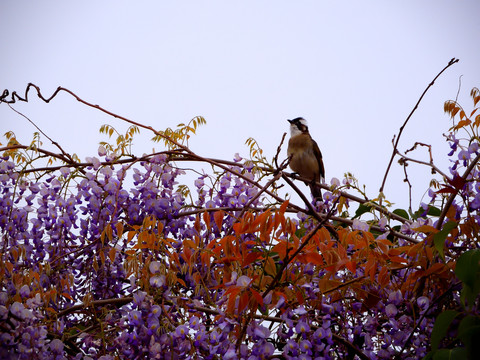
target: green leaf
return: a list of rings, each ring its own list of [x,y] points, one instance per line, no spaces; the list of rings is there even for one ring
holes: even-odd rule
[[[355,213],[354,219],[359,217],[363,214],[369,212],[371,208],[369,206],[362,204],[360,204]]]
[[[421,207],[419,207],[419,208],[416,212],[412,214],[412,218],[413,220],[417,220],[423,213],[424,215],[425,210]]]
[[[434,244],[442,259],[444,259],[444,248],[445,240],[453,228],[454,229],[457,225],[458,224],[454,221],[450,221],[446,223],[441,231],[434,235]]]
[[[475,250],[470,250],[461,255],[457,261],[455,272],[457,276],[464,284],[461,295],[462,302],[465,307],[465,298],[469,306],[473,305],[477,296],[480,292],[480,279],[479,275],[480,267],[480,249],[473,249]]]
[[[436,320],[432,332],[431,338],[431,342],[432,350],[438,349],[440,343],[447,333],[449,327],[451,323],[454,319],[459,313],[453,310],[446,310],[439,315]]]
[[[431,351],[421,360],[428,360],[433,359],[434,352],[432,351]]]
[[[480,318],[477,316],[468,315],[460,322],[458,330],[458,334],[457,339],[458,337],[470,352],[478,347],[478,344],[480,340]]]
[[[468,359],[467,352],[465,348],[455,348],[453,349],[442,349],[435,352],[433,356],[433,360],[466,360]]]
[[[427,214],[428,215],[437,217],[441,215],[441,211],[440,209],[433,206],[429,206]]]
[[[455,272],[456,276],[465,284],[468,286],[473,287],[475,283],[477,277],[477,273],[479,268],[480,256],[480,249],[474,249],[466,252],[461,255],[458,260],[456,265]]]
[[[407,211],[403,209],[396,209],[392,212],[395,214],[399,216],[408,220],[409,220],[409,216]]]
[[[399,232],[401,230],[401,226],[399,225],[397,225],[392,228],[392,229],[397,232]]]
[[[429,205],[425,215],[437,217],[441,215],[441,211],[440,209],[433,206]],[[425,213],[425,209],[423,207],[419,207],[419,208],[412,216],[412,218],[416,220],[417,219],[423,214]]]

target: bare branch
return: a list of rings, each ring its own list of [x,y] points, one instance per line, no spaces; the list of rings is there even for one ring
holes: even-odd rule
[[[435,77],[432,81],[426,88],[418,100],[416,104],[408,116],[403,124],[400,128],[398,135],[395,142],[393,151],[384,176],[379,192],[383,193],[387,177],[396,154],[399,141],[403,131],[405,127],[415,111],[416,111],[420,103],[427,92],[434,84],[435,82],[443,72],[451,66],[459,61],[459,59],[452,58],[449,62]]]
[[[24,97],[23,98],[14,91],[11,96],[11,100],[6,100],[9,94],[9,90],[4,90],[3,94],[0,97],[0,103],[4,102],[8,104],[16,103],[17,99],[19,101],[28,102],[28,94],[31,88],[35,89],[39,98],[45,102],[48,103],[56,97],[62,91],[67,93],[74,97],[78,101],[83,104],[101,111],[113,117],[124,121],[136,126],[152,131],[156,135],[161,137],[174,144],[179,148],[189,153],[193,153],[189,148],[185,146],[180,144],[169,137],[151,127],[134,121],[109,111],[98,105],[93,104],[86,101],[81,98],[70,90],[62,87],[58,87],[53,94],[49,98],[45,98],[41,92],[40,88],[36,85],[32,83],[29,83],[26,88]]]

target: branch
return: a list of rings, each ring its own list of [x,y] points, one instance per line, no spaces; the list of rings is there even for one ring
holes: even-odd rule
[[[79,163],[75,162],[67,153],[68,158],[66,158],[61,154],[57,154],[50,151],[35,147],[18,144],[14,145],[10,145],[5,147],[0,147],[0,151],[6,151],[18,149],[29,150],[36,151],[45,155],[56,158],[64,162],[71,167],[78,167]],[[37,171],[41,171],[36,169],[26,169],[21,172],[26,173]],[[62,166],[54,167],[56,170],[65,166],[63,164]],[[51,167],[47,167],[43,168],[38,169],[45,169],[49,170]]]
[[[407,168],[408,165],[406,161],[402,161],[402,163],[404,171],[405,176],[404,181],[405,182],[408,184],[409,196],[409,210],[411,214],[412,212],[412,186],[410,181],[408,177]]]
[[[286,136],[286,133],[284,133],[282,137],[281,141],[278,147],[277,146],[277,151],[275,156],[274,157],[274,162],[277,168],[282,168],[282,169],[286,167],[287,165],[283,163],[279,166],[278,163],[278,157],[280,153],[282,144],[283,144],[284,140]]]
[[[449,209],[458,193],[461,189],[459,185],[454,187],[454,192],[450,195],[446,203],[438,220],[436,228],[438,230],[440,230],[442,226],[444,220]],[[468,176],[480,159],[480,153],[470,164],[463,175],[461,179],[463,184],[466,180]]]
[[[285,270],[290,262],[301,252],[313,237],[320,228],[325,225],[330,217],[334,207],[330,211],[321,222],[319,222],[315,228],[309,232],[308,236],[306,236],[302,243],[294,253],[289,257],[287,251],[286,257],[278,270],[276,275],[262,295],[263,299],[271,291],[273,290],[280,280],[283,275]]]
[[[57,317],[61,317],[69,314],[78,310],[86,308],[90,306],[96,306],[111,305],[122,306],[129,303],[133,301],[133,297],[124,297],[122,298],[117,298],[98,300],[93,301],[90,303],[84,303],[78,304],[60,311],[56,315]]]
[[[260,193],[264,192],[280,203],[284,202],[284,199],[263,187],[257,182],[252,180],[240,173],[228,168],[224,165],[237,166],[244,165],[231,161],[201,157],[194,154],[188,154],[182,153],[180,157],[173,157],[179,155],[178,151],[170,150],[145,155],[139,158],[133,157],[126,159],[100,162],[100,166],[109,166],[119,164],[126,164],[141,161],[147,161],[152,157],[161,154],[171,155],[170,161],[201,161],[206,162],[230,172],[235,175],[254,185],[260,189]],[[56,166],[27,169],[22,170],[22,173],[29,173],[41,171],[55,171],[65,167],[69,167],[81,169],[90,166],[94,166],[92,162],[76,163],[78,162],[70,163],[60,154],[56,154],[40,148],[35,148],[35,150],[46,155],[54,157],[67,163],[62,165]],[[314,216],[319,221],[323,221],[324,215],[320,214],[316,212],[300,190],[292,183],[292,187],[299,195],[307,205],[307,209],[302,208],[294,204],[290,203],[287,211],[296,213],[301,212]],[[373,203],[369,203],[369,205],[391,218],[404,223],[405,219]],[[342,191],[337,191],[340,195],[364,205],[368,201]],[[404,239],[410,242],[417,243],[418,241],[412,238],[397,232],[390,230],[390,232],[393,236]],[[330,219],[348,225],[352,225],[353,221],[348,219],[331,215]],[[15,145],[1,148],[0,151],[16,149],[23,149],[27,150],[31,147],[24,145]],[[194,210],[184,213],[188,215],[199,212],[210,211],[209,208],[201,210]],[[386,231],[372,225],[371,229],[382,233]],[[282,176],[286,178],[293,177],[291,174],[282,172]],[[223,209],[235,211],[240,209],[232,207]],[[320,184],[325,190],[330,190],[328,186]],[[252,208],[248,208],[251,210],[262,211],[262,209]],[[265,171],[272,171],[271,169],[265,168],[261,169]],[[219,208],[211,209],[216,212]]]
[[[185,146],[180,144],[169,137],[151,127],[134,121],[114,113],[103,108],[101,106],[90,103],[84,100],[70,90],[62,87],[58,87],[53,94],[49,98],[45,98],[41,92],[40,87],[32,83],[29,83],[25,91],[25,94],[23,98],[14,91],[11,96],[10,100],[5,99],[9,96],[9,92],[6,88],[0,97],[0,103],[4,102],[8,104],[16,103],[17,99],[19,101],[28,102],[28,94],[32,86],[36,91],[38,97],[45,102],[48,103],[56,97],[62,91],[67,93],[74,97],[78,101],[83,104],[101,111],[115,118],[122,120],[138,127],[146,129],[152,131],[156,135],[161,137],[167,140],[188,153],[193,153],[189,148]]]
[[[8,104],[11,110],[15,112],[19,115],[23,117],[28,121],[43,135],[49,140],[50,140],[53,145],[57,147],[66,158],[68,158],[68,163],[75,163],[75,162],[71,156],[71,155],[64,151],[62,147],[55,141],[51,138],[44,132],[28,117],[11,106],[11,104]]]
[[[435,77],[432,81],[426,88],[418,100],[416,104],[410,113],[401,127],[395,142],[393,151],[382,182],[379,192],[383,193],[387,177],[397,150],[398,144],[403,131],[408,122],[418,107],[424,96],[427,92],[434,84],[437,79],[443,72],[451,66],[459,61],[459,59],[452,58],[449,62]]]
[[[432,168],[432,171],[436,172],[443,176],[447,181],[451,180],[449,177],[436,166],[432,163],[434,162],[427,162],[410,158],[405,155],[401,153],[397,149],[396,154],[397,154],[405,161],[409,161],[415,163],[428,166]]]
[[[408,221],[408,220],[400,216],[389,211],[383,206],[373,203],[368,199],[363,199],[359,197],[340,190],[334,190],[334,193],[338,194],[341,196],[354,201],[360,204],[366,204],[371,207],[383,214],[391,219],[404,223]],[[308,178],[299,177],[295,177],[291,174],[287,173],[283,173],[288,177],[300,180],[305,182],[309,182]],[[327,185],[316,182],[316,186],[317,185],[324,189],[328,191],[333,190]]]

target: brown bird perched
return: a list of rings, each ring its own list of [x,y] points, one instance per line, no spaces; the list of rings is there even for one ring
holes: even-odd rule
[[[312,138],[309,133],[306,120],[300,117],[298,117],[292,120],[288,120],[290,123],[291,136],[288,144],[287,153],[290,160],[289,164],[291,169],[300,176],[312,180],[306,185],[309,185],[313,196],[317,201],[322,199],[320,186],[315,183],[325,178],[325,174],[321,151],[320,150],[317,144]]]

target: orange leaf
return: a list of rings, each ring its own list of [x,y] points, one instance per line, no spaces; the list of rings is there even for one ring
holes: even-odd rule
[[[99,254],[101,261],[102,265],[106,264],[105,263],[105,255],[104,251],[100,251]]]
[[[277,273],[276,265],[275,262],[272,257],[268,257],[266,260],[265,265],[265,272],[270,275],[275,276]]]
[[[130,242],[136,234],[136,231],[129,231],[128,234],[127,238],[128,242]]]
[[[425,271],[424,276],[428,276],[435,273],[439,273],[444,271],[445,269],[445,265],[441,263],[435,263]]]
[[[116,229],[117,233],[117,236],[120,238],[123,234],[124,227],[122,223],[119,222],[115,224]]]
[[[287,243],[286,241],[279,241],[279,243],[272,248],[272,251],[279,254],[280,258],[283,259],[286,257]]]
[[[202,253],[201,256],[201,258],[202,264],[206,265],[208,268],[211,264],[211,258],[210,254],[206,253]]]
[[[457,130],[463,127],[467,126],[471,124],[471,121],[469,119],[465,119],[465,120],[458,121],[460,122],[455,126],[456,131]],[[461,115],[465,116],[464,111],[463,113],[463,109],[460,113]]]
[[[113,232],[112,228],[110,224],[109,224],[105,227],[104,231],[106,232],[107,237],[109,241],[112,241],[113,236]]]
[[[196,230],[197,234],[201,235],[200,234],[201,230],[200,219],[198,214],[197,214],[194,224],[194,229]]]
[[[74,301],[74,300],[71,296],[70,294],[64,292],[60,294],[62,295],[62,296],[72,301]]]
[[[241,294],[238,306],[238,313],[240,313],[245,309],[248,304],[250,298],[249,297],[249,293],[245,291]]]
[[[289,200],[285,200],[280,207],[279,212],[281,213],[279,214],[284,214],[288,206],[289,202]]]
[[[390,281],[390,276],[389,276],[387,267],[383,266],[381,269],[378,276],[379,283],[381,287],[381,288],[385,288],[388,284]]]
[[[365,274],[370,276],[371,281],[373,282],[374,280],[376,270],[376,266],[375,259],[372,257],[371,256],[365,266]]]
[[[221,230],[223,221],[224,215],[225,214],[223,210],[219,210],[214,213],[214,218],[215,224],[216,224],[218,229]]]
[[[418,244],[411,246],[410,249],[407,250],[407,254],[409,257],[413,257],[417,255],[417,254],[424,246],[424,244],[422,243],[418,243]],[[431,238],[431,236],[428,237]]]
[[[418,232],[421,232],[427,234],[434,233],[434,234],[438,232],[438,230],[432,226],[428,225],[423,225],[412,229]]]
[[[209,249],[210,249],[214,248],[217,242],[217,239],[213,239],[208,243],[206,248]]]
[[[475,118],[475,124],[476,126],[480,126],[480,114],[478,114]]]
[[[183,252],[181,254],[182,258],[188,263],[190,264],[190,260],[192,255],[192,252],[190,248],[186,247],[184,247]]]
[[[208,229],[212,228],[210,226],[210,213],[207,211],[203,213],[203,219],[207,227],[207,229]]]
[[[303,295],[302,290],[301,292],[300,290],[296,292],[296,294],[297,300],[299,304],[303,304],[305,300]]]
[[[238,258],[234,256],[226,256],[228,257],[223,257],[215,261],[218,263],[222,263],[229,264],[233,262],[238,260]]]
[[[186,239],[184,241],[183,239],[183,244],[184,248],[188,247],[189,248],[195,249],[196,247],[195,243],[192,240]]]
[[[116,248],[111,248],[109,251],[109,258],[112,263],[114,262],[116,254]]]
[[[157,232],[158,234],[162,234],[163,232],[164,225],[163,224],[161,221],[158,221],[157,224]]]
[[[346,268],[351,272],[354,274],[356,273],[356,262],[354,261],[347,261],[346,264]]]
[[[234,298],[238,295],[241,290],[242,289],[238,286],[230,286],[226,291],[224,295],[224,296],[228,296],[229,298],[233,297]]]
[[[307,261],[308,262],[317,265],[324,265],[324,263],[322,255],[318,253],[314,252],[310,252],[304,255]]]
[[[380,239],[380,240],[376,240],[377,245],[382,252],[384,253],[388,253],[389,247],[391,244],[391,242],[389,240],[385,239]],[[386,243],[383,241],[382,240],[386,240]]]
[[[186,287],[186,283],[180,278],[178,278],[176,279],[178,283],[179,283],[184,287]]]
[[[243,223],[239,222],[238,222],[234,224],[233,227],[234,230],[237,235],[241,235],[242,227],[243,227]]]
[[[260,253],[256,252],[249,252],[243,259],[242,266],[247,266],[251,264],[255,261],[260,257]]]
[[[268,209],[267,211],[257,216],[252,224],[253,225],[249,228],[254,231],[258,230],[259,225],[264,225],[271,213]]]
[[[249,289],[249,290],[255,299],[257,304],[260,304],[258,305],[263,306],[263,299],[260,293],[253,289]]]
[[[401,257],[397,256],[391,256],[393,257],[389,257],[389,259],[390,261],[395,263],[406,264],[407,262],[407,260]]]

